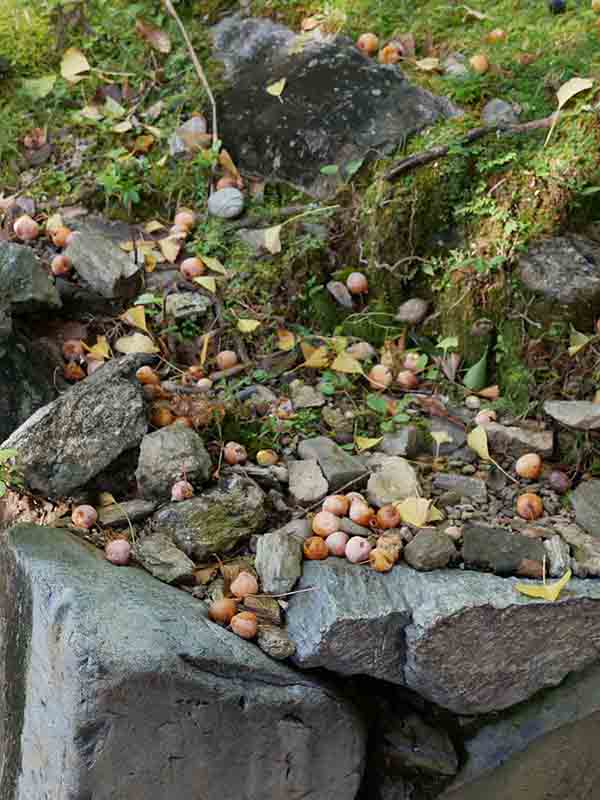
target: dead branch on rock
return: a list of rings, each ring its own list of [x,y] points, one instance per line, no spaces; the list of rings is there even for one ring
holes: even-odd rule
[[[533,131],[551,128],[556,120],[557,112],[550,116],[525,123],[513,124],[500,124],[475,128],[468,132],[465,137],[452,144],[435,147],[412,155],[396,163],[385,175],[386,180],[393,180],[412,170],[447,156],[454,148],[468,145],[477,140],[494,133],[511,134],[517,134],[528,133]]]

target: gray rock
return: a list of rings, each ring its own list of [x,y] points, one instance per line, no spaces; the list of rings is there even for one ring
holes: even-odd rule
[[[539,573],[541,577],[545,549],[541,541],[518,534],[510,533],[502,529],[475,525],[465,525],[463,532],[463,544],[462,553],[465,566],[494,572],[499,575],[512,575],[525,573],[524,561],[533,562],[539,566]]]
[[[259,385],[252,385],[243,390],[238,393],[239,400],[243,402],[260,413],[266,413],[269,407],[276,403],[278,399],[277,395],[267,387]]]
[[[325,403],[325,396],[316,388],[307,384],[300,380],[294,380],[290,385],[290,395],[295,409],[310,408],[321,408]]]
[[[404,547],[404,558],[409,565],[418,570],[427,571],[446,567],[456,557],[457,552],[452,539],[443,532],[422,530]]]
[[[478,503],[483,503],[487,502],[487,490],[485,482],[481,479],[448,473],[448,474],[436,474],[433,481],[433,488],[438,491],[451,491],[459,493],[461,497],[466,497]]]
[[[50,797],[163,800],[167,798],[201,797],[205,800],[279,800],[283,797],[305,797],[314,800],[347,800],[357,794],[365,753],[365,730],[353,707],[330,686],[273,661],[253,645],[208,621],[203,604],[185,593],[162,584],[137,569],[108,565],[102,554],[60,530],[20,526],[12,530],[0,552],[0,722],[1,795],[9,800]]]
[[[258,646],[269,656],[277,660],[284,660],[292,656],[295,652],[295,645],[289,638],[285,630],[274,625],[265,623],[261,623],[258,628],[257,639]]]
[[[466,57],[460,53],[451,53],[443,60],[442,64],[445,75],[454,78],[464,78],[469,76],[469,70],[466,64]]]
[[[140,499],[136,499],[100,508],[98,511],[98,519],[101,524],[110,527],[121,527],[126,526],[130,523],[141,521],[147,518],[155,510],[156,506],[155,502]]]
[[[590,534],[596,538],[600,539],[600,480],[596,479],[581,482],[571,494],[570,498],[575,514],[576,522]]]
[[[326,285],[327,290],[338,304],[348,309],[352,310],[354,307],[352,296],[345,284],[339,281],[329,281]]]
[[[546,552],[549,566],[548,571],[549,577],[558,578],[562,577],[570,565],[570,549],[568,545],[559,535],[556,535],[543,541]]]
[[[572,800],[589,800],[600,790],[600,771],[597,755],[597,738],[600,733],[600,668],[596,665],[582,672],[571,675],[558,687],[501,716],[486,723],[465,743],[466,761],[456,779],[439,798],[445,800],[479,800],[486,797],[516,800],[553,800],[566,795]]]
[[[268,593],[281,594],[291,591],[302,572],[302,562],[303,556],[301,539],[282,530],[277,530],[258,537],[255,564],[256,569],[260,577],[263,590]]]
[[[176,424],[156,430],[142,438],[136,477],[141,494],[146,498],[161,500],[170,499],[172,486],[177,480],[186,479],[193,485],[203,484],[208,481],[211,471],[211,459],[204,446],[202,438],[193,430],[184,425]]]
[[[421,323],[426,316],[429,304],[429,301],[419,298],[411,298],[400,305],[395,316],[397,321],[411,325],[417,325]]]
[[[195,115],[186,121],[177,128],[169,140],[169,150],[171,155],[175,157],[185,154],[198,152],[201,146],[206,147],[207,121],[202,115]]]
[[[244,208],[244,195],[240,190],[232,187],[228,187],[214,192],[208,198],[207,208],[210,215],[223,219],[233,219],[240,216]]]
[[[578,307],[582,311],[590,307],[596,307],[600,301],[600,245],[576,234],[545,239],[527,250],[519,259],[521,281],[527,289],[541,296],[546,300],[565,306]]]
[[[415,457],[418,453],[420,448],[420,434],[418,428],[413,425],[406,425],[396,432],[384,434],[383,439],[377,449],[387,455],[403,457],[410,459]]]
[[[515,110],[514,105],[499,98],[494,98],[486,103],[482,110],[482,119],[485,124],[490,126],[505,125],[509,125],[518,123],[519,119],[518,115]]]
[[[307,518],[304,516],[300,518],[291,520],[291,521],[278,530],[296,538],[301,542],[312,535],[311,525]]]
[[[288,461],[289,479],[289,489],[290,495],[294,502],[300,505],[304,505],[309,506],[321,500],[328,493],[328,485],[316,460],[312,459],[307,459],[299,461]]]
[[[190,557],[197,561],[202,561],[215,554],[220,555],[233,549],[236,545],[261,529],[265,523],[264,492],[252,482],[235,474],[222,480],[218,486],[186,501],[170,504],[158,510],[150,520],[150,529],[165,535]]]
[[[281,490],[281,484],[287,484],[289,476],[287,468],[279,465],[275,465],[268,467],[263,467],[245,462],[243,465],[235,465],[231,467],[231,471],[250,478],[267,491],[272,489]]]
[[[506,426],[493,422],[483,424],[488,437],[490,451],[494,456],[503,455],[517,458],[524,454],[534,452],[547,459],[552,456],[554,440],[552,431],[544,430],[534,430],[512,426]]]
[[[110,237],[90,229],[77,232],[65,252],[79,276],[91,289],[102,297],[111,299],[116,298],[128,299],[134,297],[142,286],[142,274],[140,265],[136,265],[133,259],[117,246]]]
[[[354,522],[347,517],[342,517],[340,523],[340,530],[346,533],[350,536],[360,536],[367,537],[369,536],[374,532],[369,528],[364,527]]]
[[[250,249],[257,255],[270,253],[266,246],[268,239],[268,235],[269,228],[256,228],[254,229],[241,229],[236,232],[236,236]]]
[[[305,668],[321,667],[346,675],[368,675],[411,688],[425,698],[459,714],[478,714],[507,708],[530,697],[542,689],[558,685],[569,674],[597,662],[596,642],[600,632],[600,582],[574,579],[569,584],[569,591],[552,604],[533,600],[518,593],[513,587],[524,579],[498,577],[488,573],[457,570],[417,571],[401,563],[384,575],[338,559],[328,559],[321,562],[304,562],[303,574],[297,588],[315,587],[312,591],[291,595],[287,618],[289,635],[296,645],[295,663]]]
[[[387,714],[378,726],[378,731],[383,739],[382,756],[387,769],[393,774],[409,771],[421,771],[432,775],[454,776],[458,769],[458,757],[447,731],[429,725],[417,714],[413,712],[399,719],[397,714]]]
[[[190,319],[194,319],[205,315],[212,305],[208,297],[196,292],[179,292],[170,294],[166,297],[165,306],[166,315],[176,320]]]
[[[459,113],[451,103],[409,83],[397,66],[383,66],[363,56],[351,41],[341,37],[294,38],[293,33],[267,20],[243,19],[236,16],[226,18],[213,29],[215,56],[227,64],[232,86],[221,98],[219,121],[220,131],[237,164],[249,172],[272,181],[285,181],[316,197],[334,195],[340,176],[345,179],[347,165],[374,152],[389,153],[407,136],[441,119]],[[281,98],[269,95],[264,89],[283,78],[287,80]],[[335,164],[339,166],[339,175],[323,175],[320,168]]]
[[[559,523],[554,525],[561,537],[571,548],[573,556],[571,563],[573,573],[580,578],[595,577],[600,577],[600,540],[596,537],[586,534],[576,525],[565,523]]]
[[[193,578],[194,562],[189,558],[165,535],[159,533],[144,536],[137,540],[134,547],[134,555],[141,565],[157,579],[166,583],[173,583],[190,582]]]
[[[401,457],[387,456],[379,456],[379,462],[374,466],[375,470],[368,480],[367,491],[369,502],[377,507],[381,507],[419,494],[419,484],[416,472],[409,462]]]
[[[548,401],[544,403],[544,412],[561,424],[579,430],[596,430],[600,428],[600,404],[586,401]]]
[[[135,370],[147,359],[137,356],[127,356],[120,359],[113,359],[85,380],[71,388],[51,403],[40,409],[13,433],[1,446],[18,450],[26,487],[52,497],[66,496],[85,484],[110,464],[123,452],[138,445],[147,429],[146,413],[140,385],[135,379]]]
[[[439,445],[439,452],[437,443],[432,440],[431,451],[435,455],[438,451],[441,456],[446,456],[454,453],[465,445],[467,440],[466,429],[444,418],[439,417],[431,418],[430,429],[431,433],[444,433],[450,440],[444,442]]]
[[[298,453],[301,459],[316,459],[328,483],[330,492],[334,492],[351,481],[358,480],[362,476],[366,476],[366,471],[361,462],[356,458],[347,453],[331,440],[326,437],[322,436],[304,440],[299,446]]]

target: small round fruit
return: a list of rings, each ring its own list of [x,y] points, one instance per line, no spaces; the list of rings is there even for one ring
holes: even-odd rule
[[[364,504],[368,504],[365,498],[361,493],[353,491],[346,494],[346,498],[348,499],[351,504],[355,502],[360,502]]]
[[[414,372],[419,368],[419,363],[421,357],[419,353],[415,352],[407,352],[404,357],[402,366],[404,370],[408,370]]]
[[[28,215],[24,214],[17,219],[14,223],[13,228],[15,235],[22,241],[33,241],[39,236],[40,228],[37,222]]]
[[[349,539],[345,552],[347,560],[353,563],[358,563],[368,561],[372,546],[366,538],[358,536],[356,536]]]
[[[159,385],[161,381],[160,377],[157,372],[150,367],[146,365],[139,368],[136,372],[136,377],[139,382],[144,385]]]
[[[196,221],[196,215],[191,211],[187,209],[183,209],[177,213],[174,219],[174,224],[182,228],[189,230],[195,225]]]
[[[322,508],[323,512],[329,512],[339,517],[347,516],[350,506],[350,500],[347,496],[341,495],[331,495],[326,498],[323,503]]]
[[[372,368],[368,375],[368,380],[371,386],[376,389],[382,390],[386,389],[391,385],[393,378],[392,374],[389,368],[379,363]]]
[[[62,354],[66,361],[71,361],[79,359],[84,356],[85,352],[81,341],[76,339],[68,339],[63,343],[62,350]]]
[[[160,428],[169,426],[175,421],[175,417],[171,410],[165,406],[156,406],[151,409],[150,417],[150,421],[153,426]]]
[[[419,382],[417,375],[413,371],[409,370],[403,370],[398,373],[396,380],[396,383],[403,389],[409,391],[413,390],[418,386]]]
[[[259,466],[272,466],[278,463],[279,459],[278,455],[275,451],[271,450],[262,450],[257,452],[256,457],[256,461]]]
[[[213,382],[208,378],[202,378],[196,382],[196,387],[204,392],[209,392],[213,385]]]
[[[55,247],[63,248],[67,245],[67,241],[72,231],[68,228],[64,226],[59,226],[61,227],[54,228],[49,231],[49,235],[51,240]]]
[[[169,236],[178,240],[186,240],[190,232],[188,228],[177,225],[173,225],[169,230]]]
[[[520,477],[530,480],[537,480],[542,472],[543,463],[541,457],[535,453],[528,453],[520,457],[515,464],[515,470],[517,474]]]
[[[96,524],[98,517],[96,510],[90,505],[84,504],[75,507],[72,512],[71,517],[72,522],[75,527],[80,528],[90,529]]]
[[[471,58],[469,62],[472,70],[478,74],[482,75],[486,73],[489,69],[489,62],[486,56],[480,53],[475,55]]]
[[[254,612],[244,611],[233,616],[230,623],[233,632],[242,638],[247,639],[251,639],[255,637],[257,632],[257,617]]]
[[[129,562],[131,554],[131,545],[126,539],[116,539],[106,543],[105,549],[105,557],[112,564],[120,566],[126,566]]]
[[[238,357],[235,351],[229,350],[225,350],[218,353],[216,357],[216,364],[219,370],[224,370],[229,369],[237,365],[238,361]]]
[[[51,272],[56,277],[61,277],[71,273],[72,265],[70,259],[65,255],[59,254],[54,257],[51,262]]]
[[[395,64],[399,62],[404,55],[404,48],[397,42],[390,42],[380,50],[378,56],[379,62],[383,64]]]
[[[204,274],[205,270],[204,262],[200,258],[194,257],[183,260],[180,266],[180,271],[183,277],[187,280],[191,280]]]
[[[346,278],[346,285],[351,294],[355,295],[366,294],[369,290],[367,277],[363,273],[357,272],[353,272]]]
[[[359,525],[366,527],[370,525],[375,516],[375,511],[364,502],[356,501],[351,504],[349,512],[349,516],[352,521]]]
[[[223,457],[227,464],[231,465],[235,465],[243,463],[247,460],[247,451],[241,444],[234,442],[230,442],[225,445],[223,452]]]
[[[398,510],[394,505],[390,504],[379,509],[376,515],[376,524],[378,528],[386,530],[398,527],[401,523],[402,520],[401,515]]]
[[[339,530],[340,526],[340,518],[334,514],[328,511],[321,511],[315,515],[312,521],[312,530],[314,534],[320,537],[325,538]]]
[[[194,493],[192,485],[187,480],[180,480],[173,484],[171,491],[171,500],[174,502],[178,502],[183,501],[192,497]]]
[[[345,549],[349,538],[347,534],[341,531],[337,531],[329,536],[325,539],[329,554],[333,556],[341,557],[345,556]]]
[[[304,540],[303,545],[303,551],[304,557],[308,560],[322,560],[327,558],[329,554],[328,547],[325,540],[319,536],[312,536]]]
[[[230,588],[233,595],[239,599],[243,599],[248,596],[257,594],[259,589],[257,580],[250,572],[242,571],[237,576],[231,584]]]
[[[229,625],[233,617],[237,614],[238,610],[236,600],[229,598],[224,598],[222,599],[213,601],[210,605],[208,611],[208,616],[210,620],[222,625]]]
[[[548,477],[548,483],[553,490],[559,494],[564,494],[570,490],[571,486],[571,482],[567,475],[562,470],[552,470]]]
[[[377,547],[370,551],[369,556],[369,561],[371,566],[375,571],[384,573],[390,571],[394,565],[395,561],[390,553]]]
[[[544,511],[542,499],[537,494],[531,493],[526,493],[519,496],[517,500],[516,507],[517,513],[524,519],[532,521],[539,518],[543,515]]]
[[[379,47],[379,39],[374,33],[364,33],[357,39],[357,47],[365,54],[371,56],[375,54]]]
[[[82,381],[86,376],[86,372],[85,372],[80,364],[75,361],[69,361],[63,368],[63,374],[65,379],[72,382]]]
[[[491,44],[505,41],[507,37],[506,31],[502,29],[497,28],[489,32],[486,37],[486,41]],[[600,0],[596,1],[600,3]]]

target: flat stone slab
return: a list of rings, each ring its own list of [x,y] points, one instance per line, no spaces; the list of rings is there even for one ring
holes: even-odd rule
[[[527,537],[517,533],[511,533],[502,529],[476,525],[466,525],[463,530],[463,543],[462,554],[465,565],[474,569],[488,570],[500,575],[509,575],[524,574],[527,563],[539,565],[541,575],[543,560],[546,553],[543,543],[539,540]]]
[[[595,430],[600,429],[600,404],[587,401],[548,401],[544,403],[544,411],[556,421],[566,426],[579,430]]]
[[[533,430],[525,427],[507,426],[494,422],[483,424],[486,431],[490,448],[492,455],[501,454],[517,458],[527,453],[536,453],[545,458],[549,458],[553,455],[554,438],[552,430]]]
[[[596,305],[600,302],[600,245],[579,235],[570,235],[544,239],[528,249],[519,259],[520,278],[526,288],[548,300],[566,306],[573,306],[581,304],[585,306]]]
[[[65,253],[72,263],[75,270],[81,278],[91,289],[102,297],[110,299],[121,298],[125,299],[134,297],[141,287],[142,283],[141,267],[113,241],[110,237],[92,229],[84,229],[77,232]]]
[[[351,481],[357,480],[362,476],[366,478],[368,473],[361,461],[341,449],[337,444],[327,437],[322,436],[304,440],[299,446],[298,453],[301,459],[313,459],[317,461],[328,483],[330,492],[335,492]]]
[[[183,592],[161,584],[139,569],[109,565],[99,551],[59,529],[18,526],[5,535],[0,557],[0,794],[7,800],[40,800],[45,797],[160,800],[197,797],[206,800],[280,800],[287,797],[315,800],[346,800],[355,796],[361,779],[365,746],[365,730],[352,706],[330,686],[269,659],[259,648],[207,620],[205,605]]]
[[[477,714],[504,709],[524,700],[544,688],[558,685],[567,675],[598,660],[596,643],[600,634],[600,582],[574,579],[558,601],[551,603],[529,599],[515,591],[516,579],[457,569],[420,573],[401,563],[386,574],[379,574],[367,568],[330,558],[322,562],[306,562],[298,588],[315,587],[312,591],[291,596],[288,612],[288,633],[296,645],[295,663],[305,668],[321,667],[346,675],[368,675],[410,688],[443,707],[460,714]]]
[[[596,479],[581,482],[571,494],[570,499],[574,510],[577,523],[589,533],[600,541],[600,480]]]
[[[335,194],[340,178],[351,174],[352,165],[360,162],[371,153],[389,153],[408,136],[444,117],[455,115],[459,112],[449,101],[410,84],[397,66],[385,66],[364,56],[351,41],[343,37],[325,37],[318,33],[296,36],[291,30],[265,19],[246,19],[231,15],[213,29],[214,55],[225,64],[232,85],[220,101],[219,129],[235,161],[247,171],[271,181],[285,181],[320,199]],[[283,79],[286,83],[279,97],[269,94],[265,89]],[[320,168],[330,165],[339,166],[339,176],[323,175]]]

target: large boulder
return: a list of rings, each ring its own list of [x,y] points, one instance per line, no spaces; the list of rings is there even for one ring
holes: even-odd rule
[[[304,667],[323,667],[345,675],[369,675],[409,687],[439,705],[460,714],[477,714],[503,709],[527,699],[541,689],[559,684],[569,673],[588,666],[598,658],[595,643],[600,632],[600,583],[587,580],[571,580],[568,593],[552,604],[526,598],[515,590],[516,579],[469,571],[445,569],[423,574],[401,563],[385,575],[331,557],[323,562],[306,562],[297,589],[312,587],[312,591],[292,595],[288,612],[288,631],[297,648],[295,662]]]
[[[265,19],[244,19],[232,15],[213,28],[214,55],[225,64],[232,87],[222,96],[219,112],[219,129],[236,162],[248,171],[272,181],[285,181],[316,197],[325,197],[335,193],[340,177],[348,178],[368,154],[390,153],[408,136],[438,120],[459,113],[450,102],[409,83],[397,66],[384,66],[364,56],[351,41],[342,37],[325,37],[319,34],[296,36],[291,30]],[[278,97],[265,90],[283,78],[286,84]],[[340,175],[323,175],[321,167],[338,165]]]
[[[140,384],[135,379],[135,372],[144,359],[137,356],[128,356],[109,362],[91,376],[71,388],[51,403],[40,409],[22,425],[0,446],[17,449],[26,487],[52,497],[66,496],[85,484],[110,464],[123,452],[138,445],[147,429],[146,412]]]
[[[361,776],[365,743],[363,727],[351,705],[326,684],[270,660],[255,646],[208,621],[203,605],[189,595],[162,584],[137,569],[111,566],[96,550],[60,530],[20,525],[8,533],[0,554],[0,797],[10,800],[32,800],[50,796],[104,800],[169,800],[193,796],[207,800],[280,800],[285,797],[318,800],[348,800],[355,796]]]

